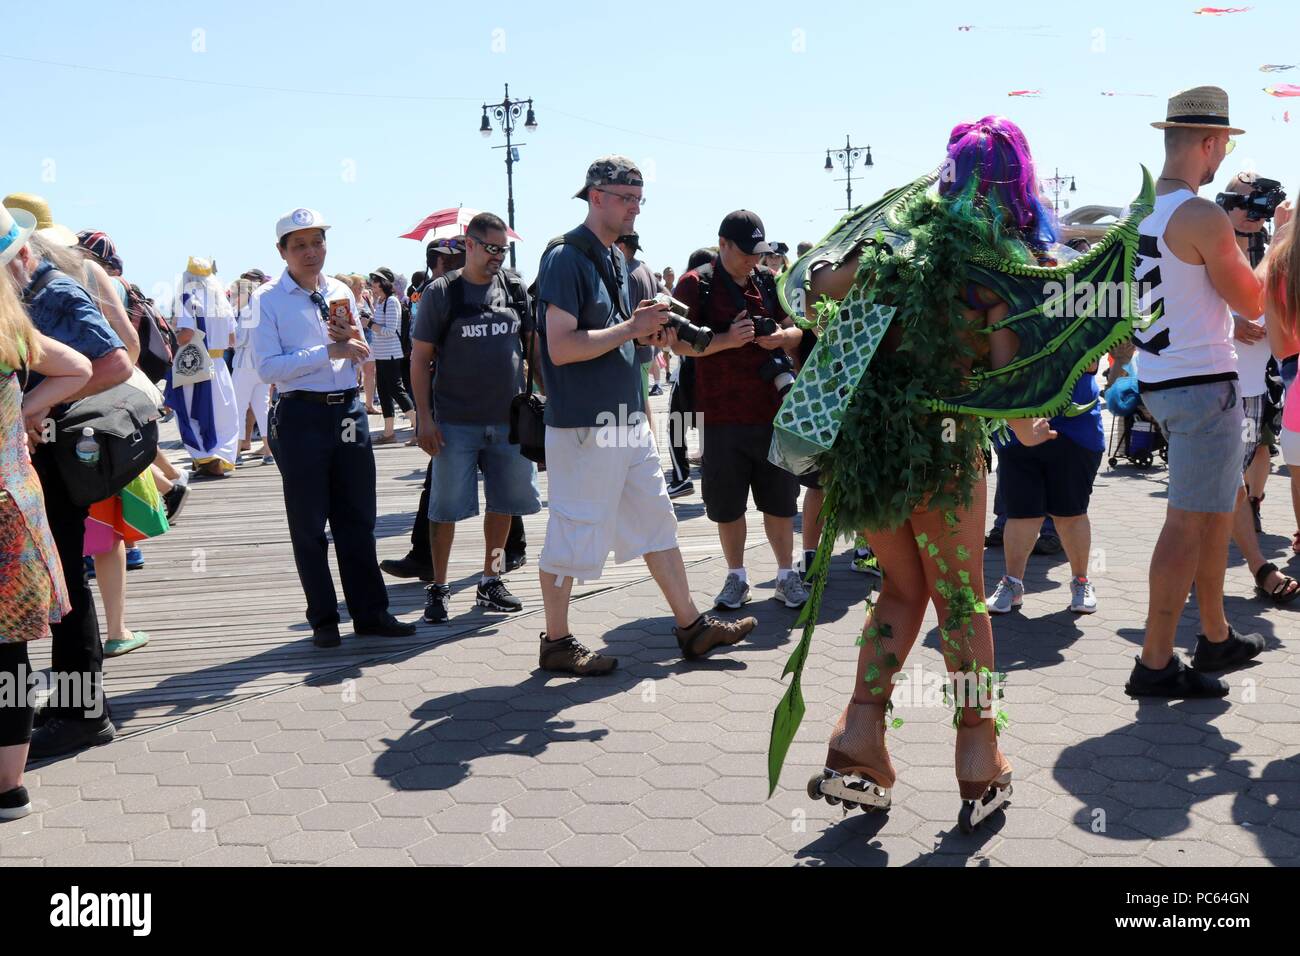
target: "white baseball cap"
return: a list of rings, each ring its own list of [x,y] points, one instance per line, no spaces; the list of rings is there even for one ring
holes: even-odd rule
[[[281,217],[276,223],[276,238],[277,242],[289,233],[303,229],[315,228],[327,231],[330,227],[319,211],[305,207],[295,209]]]

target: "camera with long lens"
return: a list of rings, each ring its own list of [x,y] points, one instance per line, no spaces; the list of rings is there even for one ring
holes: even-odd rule
[[[778,350],[772,353],[770,357],[760,366],[758,372],[760,379],[764,382],[773,384],[777,391],[779,397],[783,398],[795,382],[795,369],[792,360],[782,351]]]
[[[659,293],[656,297],[657,302],[668,306],[669,316],[666,326],[673,329],[679,339],[686,342],[697,354],[705,351],[713,340],[714,334],[710,329],[692,324],[688,319],[689,309],[687,305],[665,293]]]
[[[1219,193],[1216,197],[1216,203],[1226,212],[1241,208],[1246,209],[1246,218],[1251,221],[1272,221],[1277,208],[1287,198],[1280,182],[1262,177],[1257,177],[1252,184],[1252,191],[1246,195],[1234,192]]]

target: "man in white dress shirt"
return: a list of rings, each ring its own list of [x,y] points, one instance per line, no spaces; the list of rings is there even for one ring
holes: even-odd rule
[[[306,614],[317,647],[331,647],[340,644],[337,598],[329,568],[326,521],[333,535],[345,599],[356,635],[410,636],[416,625],[399,623],[388,611],[388,596],[377,562],[374,532],[376,516],[376,473],[366,414],[357,391],[356,365],[370,353],[362,334],[356,302],[347,286],[324,274],[327,223],[318,211],[301,207],[282,217],[276,224],[277,248],[287,267],[279,279],[256,292],[253,350],[261,380],[276,386],[277,398],[270,420],[270,444],[281,474],[295,562],[307,600]]]

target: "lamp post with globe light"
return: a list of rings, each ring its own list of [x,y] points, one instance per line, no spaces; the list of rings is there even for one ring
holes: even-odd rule
[[[484,138],[491,138],[493,119],[505,133],[505,145],[492,148],[504,149],[507,174],[508,200],[508,224],[513,232],[515,225],[515,212],[513,192],[513,164],[519,160],[517,147],[526,144],[513,142],[512,137],[519,119],[524,117],[524,128],[531,132],[536,130],[538,125],[531,99],[510,99],[508,84],[505,84],[505,95],[503,100],[496,104],[483,104],[479,131]],[[516,265],[515,244],[510,241],[510,266],[513,270]]]

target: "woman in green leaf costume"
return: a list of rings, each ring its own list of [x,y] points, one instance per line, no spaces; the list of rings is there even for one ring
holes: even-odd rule
[[[839,336],[825,335],[810,358],[814,379],[833,383],[820,393],[794,391],[778,417],[774,456],[787,462],[815,460],[827,491],[828,526],[812,570],[814,589],[803,638],[785,671],[796,675],[774,718],[769,777],[772,788],[804,708],[799,683],[833,541],[840,530],[864,529],[885,574],[879,600],[868,609],[853,694],[831,737],[824,772],[809,782],[809,795],[868,809],[888,808],[895,775],[885,744],[894,684],[920,631],[927,604],[936,608],[955,715],[955,769],[963,804],[959,821],[967,831],[1007,800],[1012,767],[998,747],[997,734],[1003,724],[991,626],[983,601],[984,453],[990,416],[1002,416],[1026,446],[1052,438],[1046,416],[1062,411],[1075,380],[1099,353],[1129,332],[1132,323],[1089,310],[1079,319],[1044,321],[1051,283],[1080,268],[1057,269],[1049,250],[1057,238],[1053,221],[1038,198],[1036,173],[1023,132],[1006,118],[988,117],[953,129],[941,173],[886,196],[877,207],[856,211],[783,280],[783,298],[795,276],[810,303],[808,322],[824,332],[839,325]],[[1132,283],[1136,222],[1079,262],[1122,283]],[[838,398],[842,411],[822,414]],[[818,415],[831,429],[816,430]]]

